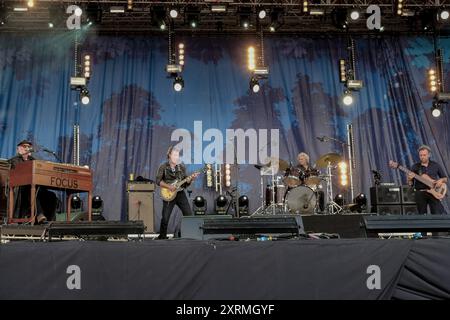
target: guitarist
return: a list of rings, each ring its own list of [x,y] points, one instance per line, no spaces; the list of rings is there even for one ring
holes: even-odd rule
[[[447,179],[440,165],[430,159],[431,153],[431,149],[428,145],[423,145],[418,149],[420,162],[413,165],[411,171],[419,175],[426,174],[436,181],[435,186],[439,188],[443,184],[447,183]],[[409,174],[407,179],[410,186],[414,186],[416,190],[415,197],[417,208],[419,214],[427,214],[427,207],[429,204],[431,214],[446,214],[445,210],[441,202],[428,192],[424,191],[430,188],[414,178],[414,174]]]
[[[171,191],[175,191],[177,188],[170,184],[177,180],[184,180],[187,176],[184,164],[180,163],[179,156],[179,150],[171,146],[167,152],[167,161],[160,166],[157,172],[156,180],[156,184],[161,187],[167,188]],[[158,239],[167,239],[167,230],[170,216],[175,205],[179,207],[183,215],[192,215],[192,211],[187,198],[186,194],[183,190],[178,192],[174,200],[170,201],[163,201],[162,217],[160,227],[160,233]],[[190,177],[187,183],[182,187],[185,187],[191,183],[199,174],[195,174]]]

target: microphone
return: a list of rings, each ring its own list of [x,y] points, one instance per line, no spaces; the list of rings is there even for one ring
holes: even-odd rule
[[[33,147],[29,147],[28,149],[27,147],[27,151],[30,153],[35,152],[35,149]]]
[[[46,148],[43,148],[42,151],[55,155],[56,153],[53,151]]]
[[[325,136],[321,136],[323,137],[317,137],[315,138],[322,142],[328,141],[328,138]]]

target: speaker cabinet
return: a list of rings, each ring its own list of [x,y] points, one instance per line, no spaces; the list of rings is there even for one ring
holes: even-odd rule
[[[377,214],[380,215],[402,215],[402,206],[400,205],[378,205],[377,208]]]
[[[407,185],[404,185],[400,188],[402,188],[402,204],[415,204],[415,190],[414,188]]]
[[[146,232],[153,233],[155,232],[154,221],[154,198],[155,184],[150,182],[128,182],[127,184],[128,204],[128,221],[143,221],[146,228]]]
[[[372,206],[382,205],[401,204],[401,188],[398,186],[378,186],[370,188],[371,202]]]
[[[402,208],[402,214],[405,215],[416,215],[418,214],[417,207],[416,205],[403,205]]]

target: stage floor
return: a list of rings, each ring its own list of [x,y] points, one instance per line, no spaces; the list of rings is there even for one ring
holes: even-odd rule
[[[300,240],[236,242],[224,241],[173,240],[130,242],[66,241],[58,242],[13,242],[0,245],[0,299],[194,299],[233,300],[242,299],[450,299],[450,239],[394,240],[366,239],[338,239],[334,240]]]

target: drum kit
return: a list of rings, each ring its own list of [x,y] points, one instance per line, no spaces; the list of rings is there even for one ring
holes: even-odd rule
[[[332,184],[333,170],[337,168],[338,163],[342,161],[342,157],[336,153],[327,153],[319,158],[315,164],[315,168],[310,168],[303,170],[296,166],[291,165],[284,160],[275,158],[270,158],[267,164],[263,166],[255,165],[256,168],[260,170],[261,198],[261,206],[252,214],[315,214],[319,212],[319,194],[323,189],[323,184],[326,184],[327,200],[327,212],[333,214],[338,213],[343,210],[339,205],[334,202]],[[264,184],[264,177],[268,177],[267,185]],[[321,170],[327,172],[322,175]]]

